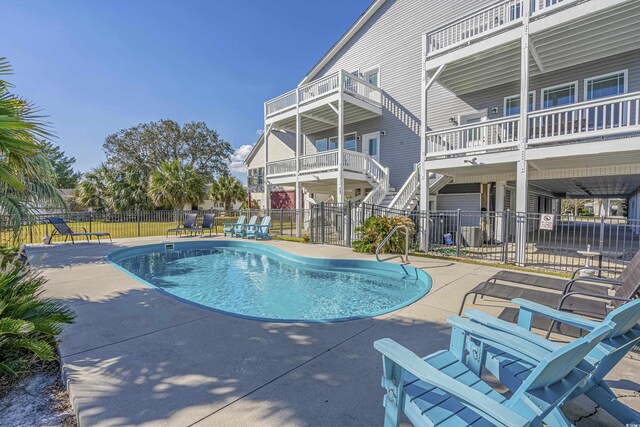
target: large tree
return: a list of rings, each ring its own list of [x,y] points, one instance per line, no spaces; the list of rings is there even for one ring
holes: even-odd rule
[[[224,203],[225,209],[228,212],[232,210],[232,205],[237,201],[243,201],[248,197],[245,189],[239,180],[229,175],[225,175],[212,183],[209,192],[211,199],[215,201]]]
[[[191,167],[202,176],[211,181],[220,175],[228,173],[228,166],[233,150],[230,143],[220,138],[217,132],[208,128],[204,122],[190,122],[182,125],[172,120],[159,120],[161,121],[140,124],[129,129],[125,129],[108,136],[105,141],[103,147],[109,164],[121,169],[127,166],[146,169],[145,173],[149,174],[164,162],[179,161],[182,165]]]
[[[81,176],[79,172],[74,171],[73,166],[77,160],[73,157],[67,157],[65,152],[58,146],[48,141],[44,143],[44,150],[55,171],[56,179],[56,185],[60,188],[69,189],[75,187],[79,181]]]
[[[13,86],[1,77],[12,72],[6,58],[0,58],[0,213],[5,214],[13,231],[18,231],[24,222],[33,220],[35,211],[43,207],[65,207],[63,199],[55,187],[55,172],[46,155],[42,140],[48,140],[51,136],[44,118],[33,104],[13,94],[10,90]]]
[[[162,162],[159,167],[150,174],[149,185],[147,192],[152,202],[158,207],[164,207],[178,209],[183,209],[184,205],[202,202],[206,193],[205,186],[205,178],[192,165],[184,165],[177,159],[170,162]]]
[[[127,167],[120,171],[105,164],[101,165],[85,174],[75,189],[74,193],[75,201],[84,208],[92,208],[98,211],[127,211],[151,209],[153,206],[147,194],[148,176],[138,169]]]

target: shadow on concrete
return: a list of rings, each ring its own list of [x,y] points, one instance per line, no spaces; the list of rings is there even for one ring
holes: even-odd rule
[[[76,298],[63,300],[78,312],[77,322],[63,335],[60,349],[63,361],[63,375],[70,389],[71,399],[83,425],[161,423],[172,425],[188,425],[200,421],[205,425],[223,424],[248,425],[259,422],[264,425],[376,425],[382,422],[381,356],[373,349],[373,341],[385,337],[391,337],[419,354],[426,354],[448,346],[450,329],[446,324],[398,314],[392,317],[323,324],[296,323],[292,324],[259,322],[214,313],[179,302],[151,290],[130,290],[100,302],[91,302]]]

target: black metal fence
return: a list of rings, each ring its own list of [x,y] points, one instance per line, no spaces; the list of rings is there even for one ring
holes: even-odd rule
[[[7,218],[0,217],[0,242],[24,244],[44,242],[52,235],[53,228],[45,218],[51,216],[57,216],[63,218],[74,231],[107,232],[111,234],[112,238],[124,238],[158,236],[167,235],[167,230],[181,224],[186,213],[196,213],[198,225],[202,220],[202,215],[212,212],[216,213],[214,232],[222,233],[224,222],[234,222],[240,214],[245,215],[248,221],[251,216],[257,216],[259,221],[266,215],[272,216],[271,229],[271,235],[293,237],[297,236],[296,218],[300,218],[302,230],[308,224],[310,216],[310,210],[280,209],[261,210],[255,209],[246,209],[227,213],[214,211],[188,211],[166,210],[110,212],[52,212],[37,215],[28,222],[24,223],[16,234],[12,228]],[[56,236],[51,241],[63,241],[64,237]]]
[[[414,222],[416,232],[412,237],[414,251],[418,249],[419,236],[427,232],[421,228],[428,223],[428,253],[441,256],[447,256],[503,263],[515,263],[517,250],[516,243],[516,218],[525,221],[526,241],[523,252],[523,266],[569,273],[580,267],[593,266],[609,269],[623,267],[640,248],[640,221],[623,218],[578,217],[555,214],[499,212],[457,210],[453,211],[405,211],[372,205],[344,203],[340,204],[320,204],[312,207],[309,233],[311,242],[344,246],[351,246],[352,241],[359,238],[358,227],[370,216],[406,216]]]

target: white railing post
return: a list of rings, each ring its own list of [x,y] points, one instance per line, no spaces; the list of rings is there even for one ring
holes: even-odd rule
[[[344,163],[343,159],[344,155],[344,91],[342,87],[343,83],[343,73],[341,69],[338,73],[339,96],[338,105],[338,171],[337,194],[337,203],[340,204],[344,202],[344,197],[345,193],[344,186]]]

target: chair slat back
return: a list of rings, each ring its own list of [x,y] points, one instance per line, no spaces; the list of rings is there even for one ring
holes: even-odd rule
[[[62,218],[58,217],[46,217],[46,218],[52,225],[57,231],[59,234],[64,235],[73,234],[73,231]]]
[[[612,331],[609,333],[609,337],[614,338],[625,334],[640,321],[640,299],[636,299],[632,301],[624,304],[610,312],[604,320],[604,323],[611,322],[614,324]]]
[[[544,357],[539,364],[529,376],[522,386],[524,391],[530,391],[550,386],[567,377],[593,348],[609,334],[613,326],[609,323],[603,323],[584,337],[575,340]]]
[[[271,221],[271,217],[269,216],[265,216],[262,220],[261,225],[266,227],[269,226],[270,226]]]
[[[202,228],[212,228],[214,224],[215,216],[216,215],[212,213],[208,213],[203,215],[202,226]]]
[[[626,298],[636,298],[638,293],[640,290],[640,252],[639,250],[631,260],[619,277],[619,280],[624,284],[616,289],[615,295]],[[613,301],[613,306],[618,307],[624,304],[624,301]]]
[[[244,224],[246,217],[245,215],[240,215],[237,220],[236,224],[239,225],[240,225]]]
[[[194,228],[196,223],[197,214],[193,213],[187,213],[189,214],[185,214],[184,218],[183,223],[184,228]]]

